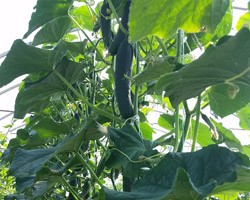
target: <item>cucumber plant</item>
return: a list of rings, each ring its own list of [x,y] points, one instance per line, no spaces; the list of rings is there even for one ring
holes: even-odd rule
[[[9,176],[15,177],[13,194],[6,194],[6,199],[98,199],[102,200],[137,199],[145,200],[172,199],[236,199],[250,191],[250,179],[249,144],[243,144],[235,135],[234,131],[221,123],[222,117],[235,116],[239,119],[242,131],[250,129],[248,118],[250,97],[249,88],[249,70],[250,30],[242,25],[245,18],[241,18],[238,32],[234,35],[228,36],[231,29],[232,17],[231,0],[203,1],[192,1],[158,0],[154,1],[130,0],[110,0],[98,1],[93,4],[89,1],[57,0],[38,0],[24,39],[39,28],[30,45],[19,39],[14,42],[7,56],[0,67],[0,88],[18,77],[27,74],[20,86],[15,104],[14,119],[24,119],[25,126],[16,130],[16,137],[10,140],[7,148],[2,155],[2,163],[8,167]],[[193,59],[192,51],[202,49],[206,49],[199,58]],[[233,85],[238,90],[233,95],[229,95]]]

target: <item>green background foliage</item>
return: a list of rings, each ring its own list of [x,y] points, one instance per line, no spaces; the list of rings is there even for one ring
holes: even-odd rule
[[[14,42],[10,51],[0,67],[0,88],[22,75],[26,75],[19,89],[15,104],[14,118],[24,119],[25,126],[17,130],[16,137],[6,142],[5,138],[1,138],[4,149],[1,158],[0,176],[3,177],[3,195],[10,199],[105,199],[109,200],[136,199],[154,200],[159,199],[208,199],[212,196],[222,199],[226,196],[234,200],[239,193],[250,192],[250,164],[249,159],[250,145],[242,145],[233,131],[220,122],[221,118],[234,115],[240,120],[239,126],[243,130],[249,130],[249,80],[250,30],[242,25],[248,23],[247,14],[239,19],[237,35],[229,36],[232,23],[232,2],[228,0],[190,1],[159,0],[153,1],[133,0],[130,6],[128,34],[124,37],[133,47],[134,52],[131,76],[124,76],[128,81],[115,80],[114,74],[118,69],[115,61],[116,57],[108,55],[103,43],[99,11],[103,1],[92,5],[90,1],[56,1],[38,0],[36,8],[32,15],[25,38],[38,29],[31,44],[27,44],[19,39]],[[133,117],[124,120],[119,110],[120,103],[116,101],[115,86],[116,81],[132,84],[125,93],[132,96]],[[109,8],[112,35],[117,36],[117,27],[122,25],[119,18],[123,16],[124,6],[129,0],[107,0]],[[206,51],[198,58],[193,60],[192,51],[202,47]],[[157,109],[161,110],[161,115],[153,115],[156,125],[152,123],[152,115]]]

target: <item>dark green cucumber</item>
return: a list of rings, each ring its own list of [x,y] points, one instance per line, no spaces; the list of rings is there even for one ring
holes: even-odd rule
[[[103,40],[104,45],[107,49],[109,47],[112,40],[111,22],[110,16],[110,12],[109,5],[105,0],[101,8],[100,12],[100,16],[101,28]]]
[[[114,41],[111,44],[108,50],[111,55],[113,56],[117,54],[118,48],[122,41],[125,40],[126,36],[124,32],[123,32],[120,27],[118,30],[117,36],[116,34]],[[128,31],[128,27],[129,15],[131,1],[129,0],[126,4],[124,8],[123,14],[122,16],[121,23],[125,30]]]
[[[131,71],[133,56],[133,48],[131,44],[126,40],[123,40],[121,44],[120,44],[117,52],[115,70],[115,93],[118,106],[119,110],[121,114],[124,119],[127,119],[133,116],[133,111],[131,97],[131,84],[130,80],[125,76],[130,77],[131,77]]]

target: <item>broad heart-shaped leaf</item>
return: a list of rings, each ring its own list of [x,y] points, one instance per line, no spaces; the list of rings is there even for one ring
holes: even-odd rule
[[[145,158],[156,154],[158,152],[152,149],[158,144],[151,141],[142,139],[138,132],[136,132],[132,126],[127,124],[122,129],[108,128],[108,135],[114,144],[114,148],[111,149],[111,153],[105,165],[109,168],[114,167],[118,167],[122,166],[123,170],[123,174],[127,177],[138,177],[143,172],[142,167],[150,167],[150,164],[140,159],[141,157]]]
[[[136,1],[132,1],[130,15],[129,28],[130,36],[133,42],[140,40],[149,35],[156,35],[160,37],[168,38],[175,34],[178,28],[184,29],[183,30],[188,33],[192,32],[200,32],[200,30],[204,28],[213,33],[225,14],[230,4],[230,0],[208,0],[204,1],[194,0],[182,0],[178,1],[172,0],[158,0],[150,1],[138,0]]]
[[[172,105],[175,107],[182,101],[187,99],[198,95],[208,87],[220,83],[222,83],[231,78],[235,77],[247,70],[248,70],[250,53],[250,32],[247,28],[243,28],[234,36],[220,46],[209,46],[201,57],[189,64],[184,67],[178,71],[161,76],[156,85],[155,89],[156,93],[160,93],[165,90],[165,95],[170,97]],[[242,84],[249,85],[249,79],[247,76],[243,76],[233,81],[236,85],[237,83]]]
[[[132,200],[140,199],[141,200],[158,200],[162,199],[189,200],[200,200],[214,193],[223,192],[230,190],[250,191],[250,175],[249,162],[248,160],[245,164],[245,159],[249,159],[245,155],[238,153],[232,152],[228,149],[224,147],[219,147],[216,145],[211,145],[196,152],[188,153],[170,153],[165,156],[158,165],[149,171],[140,179],[136,181],[130,193],[113,191],[108,189],[105,189],[106,200],[113,200],[111,199],[123,200],[127,199]],[[246,177],[242,177],[243,173]]]
[[[15,104],[15,109],[14,118],[22,118],[29,112],[34,111],[38,111],[37,108],[44,108],[44,106],[49,106],[48,101],[53,95],[57,95],[64,94],[68,87],[56,76],[55,72],[51,72],[51,73],[40,81],[30,85],[27,87],[23,87],[18,94]],[[83,64],[74,62],[69,60],[66,57],[61,60],[56,69],[60,74],[64,76],[67,81],[72,84],[79,79],[84,80],[85,74],[83,68],[85,67]]]
[[[69,16],[63,16],[61,17],[55,18],[55,19],[49,22],[40,30],[38,32],[34,37],[32,44],[33,45],[35,46],[40,44],[49,43],[53,43],[57,42],[71,29],[72,25],[71,18],[70,20]]]
[[[41,26],[54,19],[58,17],[67,15],[69,7],[72,5],[73,1],[71,0],[52,0],[54,1],[48,0],[38,0],[36,5],[35,7],[36,11],[32,13],[31,19],[29,23],[29,28],[27,32],[25,33],[24,38],[26,38],[35,30]]]
[[[19,76],[26,74],[38,72],[42,71],[47,72],[51,71],[53,68],[53,64],[49,63],[49,59],[50,51],[48,50],[44,50],[33,47],[26,44],[21,40],[17,39],[13,44],[10,51],[0,67],[0,87],[4,86],[4,85],[9,83]]]
[[[245,106],[250,102],[250,97],[249,86],[244,85],[239,83],[237,86],[239,90],[238,92],[233,95],[237,95],[233,98],[230,97],[231,86],[229,85],[224,84],[220,84],[213,86],[207,91],[211,108],[213,111],[215,113],[221,117],[224,117],[233,113],[239,110]]]

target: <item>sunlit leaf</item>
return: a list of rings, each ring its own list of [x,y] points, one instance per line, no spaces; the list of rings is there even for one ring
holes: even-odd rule
[[[140,125],[140,129],[142,133],[144,139],[148,140],[152,140],[153,133],[155,132],[153,128],[147,123],[145,122],[141,122]]]
[[[177,29],[181,28],[186,32],[200,32],[200,30],[205,28],[208,31],[212,33],[215,31],[217,26],[222,19],[226,12],[230,4],[230,0],[209,0],[205,1],[193,0],[183,0],[179,1],[171,0],[160,0],[150,1],[138,0],[133,2],[132,0],[129,26],[129,30],[132,41],[136,41],[140,40],[149,35],[156,35],[161,37],[168,38],[176,33]]]
[[[88,29],[86,30],[92,31],[94,26],[95,19],[94,16],[92,16],[88,7],[89,6],[80,6],[82,7],[75,8],[70,11],[70,13],[76,20],[79,24],[80,26],[81,24],[81,28]]]
[[[245,27],[250,28],[250,12],[248,12],[246,13],[240,17],[236,25],[236,29],[239,30],[243,27]]]
[[[240,124],[239,122],[240,127],[246,130],[250,130],[250,106],[248,103],[248,105],[238,111],[237,114],[240,120]]]

